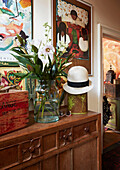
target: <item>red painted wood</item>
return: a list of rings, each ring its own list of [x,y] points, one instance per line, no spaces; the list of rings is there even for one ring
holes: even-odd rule
[[[12,90],[8,93],[0,93],[0,106],[3,105],[9,104],[16,103],[23,101],[27,101],[28,99],[28,91],[24,90],[20,91],[22,90]]]
[[[13,103],[13,104],[4,105],[0,106],[0,116],[4,115],[15,110],[17,111],[18,110],[22,108],[28,108],[28,101],[24,101],[26,102]]]
[[[29,121],[29,112],[28,95],[28,91],[22,91],[16,90],[18,91],[12,91],[8,93],[0,93],[0,135],[5,134],[12,131],[17,130],[24,127],[28,125]]]

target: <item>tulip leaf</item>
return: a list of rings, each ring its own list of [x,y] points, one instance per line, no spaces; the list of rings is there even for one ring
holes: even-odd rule
[[[33,62],[28,59],[23,57],[22,57],[12,54],[20,63],[23,63],[23,65],[29,64],[30,65],[34,68],[34,64],[32,63]]]
[[[10,51],[12,51],[20,55],[22,54],[26,54],[23,52],[23,49],[22,51],[20,47],[14,47],[10,49],[12,50]]]
[[[21,56],[22,56],[29,59],[31,58],[35,58],[34,57],[33,55],[25,54],[21,54]]]

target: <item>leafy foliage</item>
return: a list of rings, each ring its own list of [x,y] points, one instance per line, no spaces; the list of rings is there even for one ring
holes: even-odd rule
[[[25,73],[17,74],[16,72],[16,76],[20,76],[21,78],[22,79],[26,77],[33,78],[40,80],[54,80],[59,76],[66,76],[66,74],[64,70],[71,64],[70,60],[72,57],[72,55],[70,55],[65,59],[62,58],[63,55],[66,51],[67,47],[63,44],[61,42],[61,46],[60,48],[56,47],[55,48],[50,44],[51,42],[51,38],[50,40],[49,35],[51,28],[52,27],[47,24],[49,23],[45,23],[43,26],[45,27],[45,34],[46,42],[43,43],[41,40],[38,45],[33,44],[35,43],[30,43],[26,42],[23,38],[18,35],[17,36],[18,40],[20,44],[18,47],[13,47],[11,50],[11,54],[17,59],[19,63],[26,71]]]

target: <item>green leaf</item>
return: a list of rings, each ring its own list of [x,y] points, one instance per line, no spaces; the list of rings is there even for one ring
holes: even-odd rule
[[[10,55],[12,55],[21,63],[24,65],[30,64],[28,65],[31,65],[34,69],[34,64],[32,63],[33,62],[28,59],[20,56],[19,56],[12,54]]]
[[[29,59],[31,58],[35,58],[34,57],[33,55],[25,54],[21,54],[21,56],[22,56]]]
[[[64,70],[61,74],[61,76],[63,76],[67,78],[67,73],[65,73]]]
[[[41,67],[41,71],[43,69],[43,65],[42,61],[38,58],[38,55],[35,55],[34,60],[35,60],[35,64],[42,66]]]
[[[41,65],[41,68],[43,68],[43,64],[41,60],[38,58],[37,63],[37,64]]]
[[[23,77],[27,75],[29,73],[17,73],[13,72],[13,74],[17,77]]]
[[[14,73],[13,71],[13,73],[15,76],[20,78],[20,81],[24,79],[25,78],[30,78],[31,73]]]
[[[22,54],[26,54],[22,51],[24,50],[21,50],[21,47],[14,47],[10,49],[12,51],[20,55]]]
[[[51,60],[48,54],[49,66],[53,65],[52,64]]]
[[[37,65],[36,63],[35,68],[35,73],[39,74],[37,75],[41,74],[42,71],[41,66],[42,65]]]
[[[61,65],[62,66],[60,67],[61,69],[64,64],[68,63],[68,61],[72,55],[73,54],[70,54]]]
[[[60,60],[59,63],[59,71],[60,69],[62,64],[62,60]]]
[[[39,80],[40,79],[39,76],[32,74],[27,78],[38,79]]]
[[[60,97],[59,102],[59,107],[61,105],[66,95],[66,91],[65,93],[64,89]]]
[[[37,64],[38,59],[38,55],[36,55],[35,54],[34,59],[35,64]]]
[[[27,64],[26,63],[27,68],[30,72],[34,72],[34,69],[31,65]]]
[[[47,22],[42,25],[46,28],[48,26],[48,22]]]
[[[21,80],[23,80],[25,78],[31,78],[32,73],[28,73],[24,76],[23,76]]]
[[[26,43],[25,39],[23,39],[23,45],[25,48]]]
[[[17,34],[18,41],[19,41],[22,46],[23,44],[23,38],[21,37]]]
[[[57,57],[54,53],[54,58],[57,62]]]
[[[36,53],[38,53],[38,48],[34,45],[32,45],[32,51]]]

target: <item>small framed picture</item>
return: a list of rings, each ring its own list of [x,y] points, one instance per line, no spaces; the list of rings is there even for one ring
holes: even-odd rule
[[[64,59],[67,55],[73,54],[72,66],[81,65],[79,66],[84,66],[88,71],[89,75],[91,75],[92,74],[91,69],[92,53],[91,44],[92,46],[91,40],[92,42],[92,18],[91,20],[92,12],[92,7],[91,5],[84,2],[85,1],[79,2],[75,0],[53,0],[53,42],[54,46],[58,46],[59,48],[59,42],[61,41],[65,43],[68,47],[66,52],[63,56]]]

